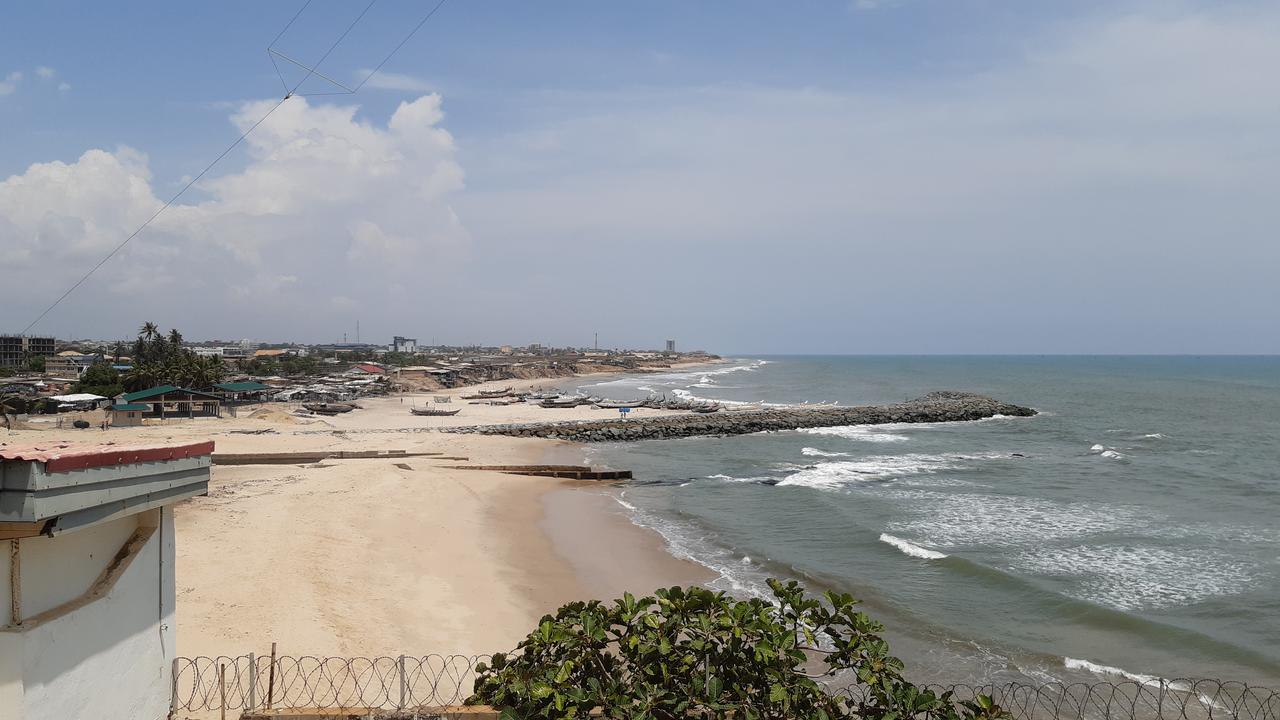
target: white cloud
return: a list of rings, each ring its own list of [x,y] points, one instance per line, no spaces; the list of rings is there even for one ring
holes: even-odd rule
[[[358,118],[354,106],[312,105],[297,97],[280,106],[246,141],[248,162],[242,170],[203,181],[205,199],[185,198],[159,217],[56,312],[75,319],[76,334],[122,334],[141,317],[159,313],[192,332],[233,335],[278,335],[281,328],[331,338],[331,324],[348,322],[341,314],[361,305],[387,303],[392,284],[410,283],[437,264],[448,262],[465,253],[468,235],[449,206],[449,196],[464,185],[452,137],[443,128],[439,96],[429,95],[401,104],[383,126]],[[32,316],[160,207],[145,156],[127,147],[112,152],[91,149],[74,162],[38,163],[0,183],[0,246],[6,249],[6,268],[40,275],[39,288],[0,284],[0,302],[13,317]],[[231,119],[239,129],[246,129],[276,101],[246,103]],[[352,303],[329,304],[336,291]],[[435,286],[444,294],[453,286],[446,282]]]
[[[56,73],[55,69],[47,66],[36,66],[35,73],[40,79],[50,79],[54,77]]]
[[[12,94],[17,88],[23,77],[22,73],[18,71],[14,71],[6,75],[3,80],[0,80],[0,97]]]
[[[384,71],[379,71],[371,76],[372,69],[362,69],[357,72],[357,82],[362,81],[368,77],[365,87],[381,89],[403,91],[417,93],[430,92],[434,89],[430,83],[425,80],[406,74],[389,73]]]
[[[71,91],[72,87],[69,83],[65,82],[60,82],[57,89],[61,92],[66,92]]]

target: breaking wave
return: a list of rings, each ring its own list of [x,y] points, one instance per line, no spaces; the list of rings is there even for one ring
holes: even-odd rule
[[[802,449],[802,454],[807,456],[826,457],[848,457],[850,453],[834,452],[829,452],[810,447],[806,447]]]
[[[948,557],[946,554],[927,549],[900,538],[884,533],[879,536],[879,540],[888,544],[896,548],[908,556],[929,560],[933,560],[944,559]]]
[[[850,440],[868,442],[900,442],[909,440],[909,436],[886,432],[877,426],[861,425],[824,427],[803,429],[799,432],[815,435],[836,436]]]
[[[825,462],[803,468],[780,481],[778,486],[801,486],[822,489],[838,489],[854,484],[896,478],[904,476],[935,473],[943,470],[962,469],[968,461],[1008,457],[1004,455],[941,455],[907,454],[863,457],[856,460]]]

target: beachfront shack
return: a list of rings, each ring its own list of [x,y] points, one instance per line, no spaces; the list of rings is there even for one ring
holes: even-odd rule
[[[165,418],[170,417],[221,417],[221,396],[178,387],[170,385],[165,385],[122,395],[118,398],[118,404],[146,404],[148,408],[143,417]]]
[[[265,383],[254,381],[240,381],[215,384],[214,389],[221,392],[224,403],[229,404],[233,403],[260,402],[266,398],[265,393],[275,391],[274,387]]]
[[[207,493],[213,442],[171,445],[73,444],[55,443],[0,447],[0,593],[4,614],[0,624],[0,716],[9,720],[66,720],[70,718],[164,718],[168,711],[175,640],[175,552],[173,506],[181,500]]]
[[[115,427],[142,426],[143,413],[151,409],[148,405],[141,403],[118,403],[111,406],[111,425]]]

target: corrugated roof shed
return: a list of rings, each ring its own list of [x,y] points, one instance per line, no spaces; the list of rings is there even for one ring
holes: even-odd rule
[[[217,384],[213,387],[229,392],[250,392],[273,389],[271,386],[255,381],[244,381],[242,382],[234,382]]]
[[[193,390],[185,389],[170,385],[165,385],[126,394],[122,397],[126,403],[131,403],[171,393],[177,393],[188,394],[192,396],[206,398],[212,400],[222,400],[218,396]]]

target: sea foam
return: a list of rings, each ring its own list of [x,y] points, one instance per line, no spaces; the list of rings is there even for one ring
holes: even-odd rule
[[[906,454],[873,456],[851,460],[824,462],[805,467],[789,475],[777,484],[781,486],[801,486],[819,489],[840,489],[853,484],[917,475],[935,473],[943,470],[960,469],[969,461],[1007,457],[1003,455],[944,455]]]
[[[802,454],[807,456],[824,457],[848,457],[850,453],[824,451],[816,448],[808,447],[802,448]]]
[[[936,560],[948,557],[946,554],[927,549],[900,538],[887,534],[880,534],[879,540],[893,546],[908,556],[929,560]]]
[[[810,428],[799,431],[808,434],[830,436],[835,436],[855,441],[885,443],[886,442],[900,442],[909,440],[909,436],[883,431],[876,426],[853,425],[849,426],[841,426]]]

